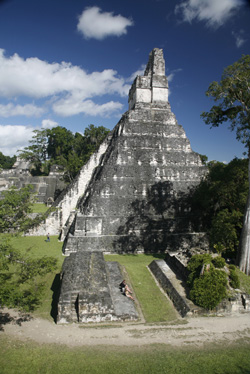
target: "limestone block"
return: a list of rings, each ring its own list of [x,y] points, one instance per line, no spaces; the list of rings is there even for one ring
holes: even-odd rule
[[[168,89],[164,88],[162,88],[154,87],[152,90],[152,102],[167,102],[168,100]]]

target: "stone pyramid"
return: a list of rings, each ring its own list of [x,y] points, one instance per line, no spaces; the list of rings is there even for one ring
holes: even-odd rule
[[[110,135],[107,148],[93,174],[86,190],[78,204],[78,212],[75,217],[64,242],[63,250],[66,255],[80,251],[123,252],[147,252],[184,251],[188,248],[205,247],[204,233],[194,231],[193,218],[189,200],[192,189],[199,183],[207,171],[201,162],[199,155],[192,150],[188,139],[182,126],[178,124],[168,101],[168,84],[165,72],[165,63],[162,49],[154,48],[150,54],[148,63],[143,76],[137,76],[129,92],[129,109],[122,117]]]

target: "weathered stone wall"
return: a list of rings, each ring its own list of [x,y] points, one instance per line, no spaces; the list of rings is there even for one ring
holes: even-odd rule
[[[187,300],[184,290],[180,283],[175,276],[164,260],[155,260],[150,263],[149,268],[159,283],[163,290],[167,293],[169,297],[172,301],[176,309],[180,314],[183,317],[192,312],[192,308],[190,306],[191,302]]]
[[[192,214],[190,210],[189,199],[191,191],[200,181],[207,171],[201,163],[199,155],[193,151],[182,127],[177,122],[168,102],[164,106],[153,103],[147,104],[137,102],[135,108],[125,113],[113,131],[113,135],[103,159],[103,163],[97,168],[89,185],[79,205],[80,212],[76,216],[64,245],[64,254],[83,249],[109,251],[161,251],[198,246],[206,246],[207,242],[203,233],[194,232],[192,224]]]
[[[30,235],[46,235],[49,231],[50,235],[60,235],[61,240],[63,240],[70,224],[71,224],[76,212],[78,200],[85,192],[89,182],[94,172],[96,167],[100,164],[103,156],[106,150],[110,140],[110,136],[108,136],[104,142],[100,146],[97,152],[94,153],[86,164],[83,166],[75,180],[59,195],[53,206],[56,209],[47,217],[46,221],[28,233]]]
[[[119,289],[119,285],[122,280],[122,276],[119,267],[117,263],[105,263],[103,253],[99,252],[78,252],[71,255],[65,259],[61,274],[61,285],[58,309],[57,323],[79,322],[80,323],[109,321],[126,320],[134,320],[138,319],[138,315],[135,309],[133,302],[122,294]]]
[[[32,176],[27,172],[21,172],[10,169],[11,170],[5,170],[0,173],[0,192],[10,188],[11,186],[15,186],[19,189],[24,187],[30,184],[33,186],[33,190],[36,195],[37,202],[46,204],[49,198],[55,199],[58,194],[65,188],[65,184],[62,179],[62,176],[58,175],[53,175],[36,177]]]

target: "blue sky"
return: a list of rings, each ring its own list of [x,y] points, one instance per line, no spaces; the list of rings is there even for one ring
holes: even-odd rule
[[[230,132],[226,125],[211,130],[200,118],[201,111],[207,111],[213,105],[213,101],[205,96],[205,92],[212,81],[219,80],[224,68],[250,52],[250,2],[242,0],[96,0],[0,0],[0,150],[5,155],[14,155],[18,149],[28,145],[33,130],[60,125],[74,132],[82,132],[90,123],[112,129],[128,107],[128,91],[136,74],[142,75],[151,50],[156,47],[163,49],[170,90],[169,102],[178,121],[184,128],[194,151],[207,155],[209,159],[228,162],[236,156],[241,158],[245,148],[235,138],[235,134]]]

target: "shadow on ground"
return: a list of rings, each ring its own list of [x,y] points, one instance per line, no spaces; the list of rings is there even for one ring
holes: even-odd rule
[[[14,317],[12,316],[7,312],[0,311],[0,331],[4,331],[4,325],[6,325],[10,323],[15,324],[21,326],[23,322],[25,322],[29,321],[34,318],[33,317],[26,313],[18,312],[18,315]]]

